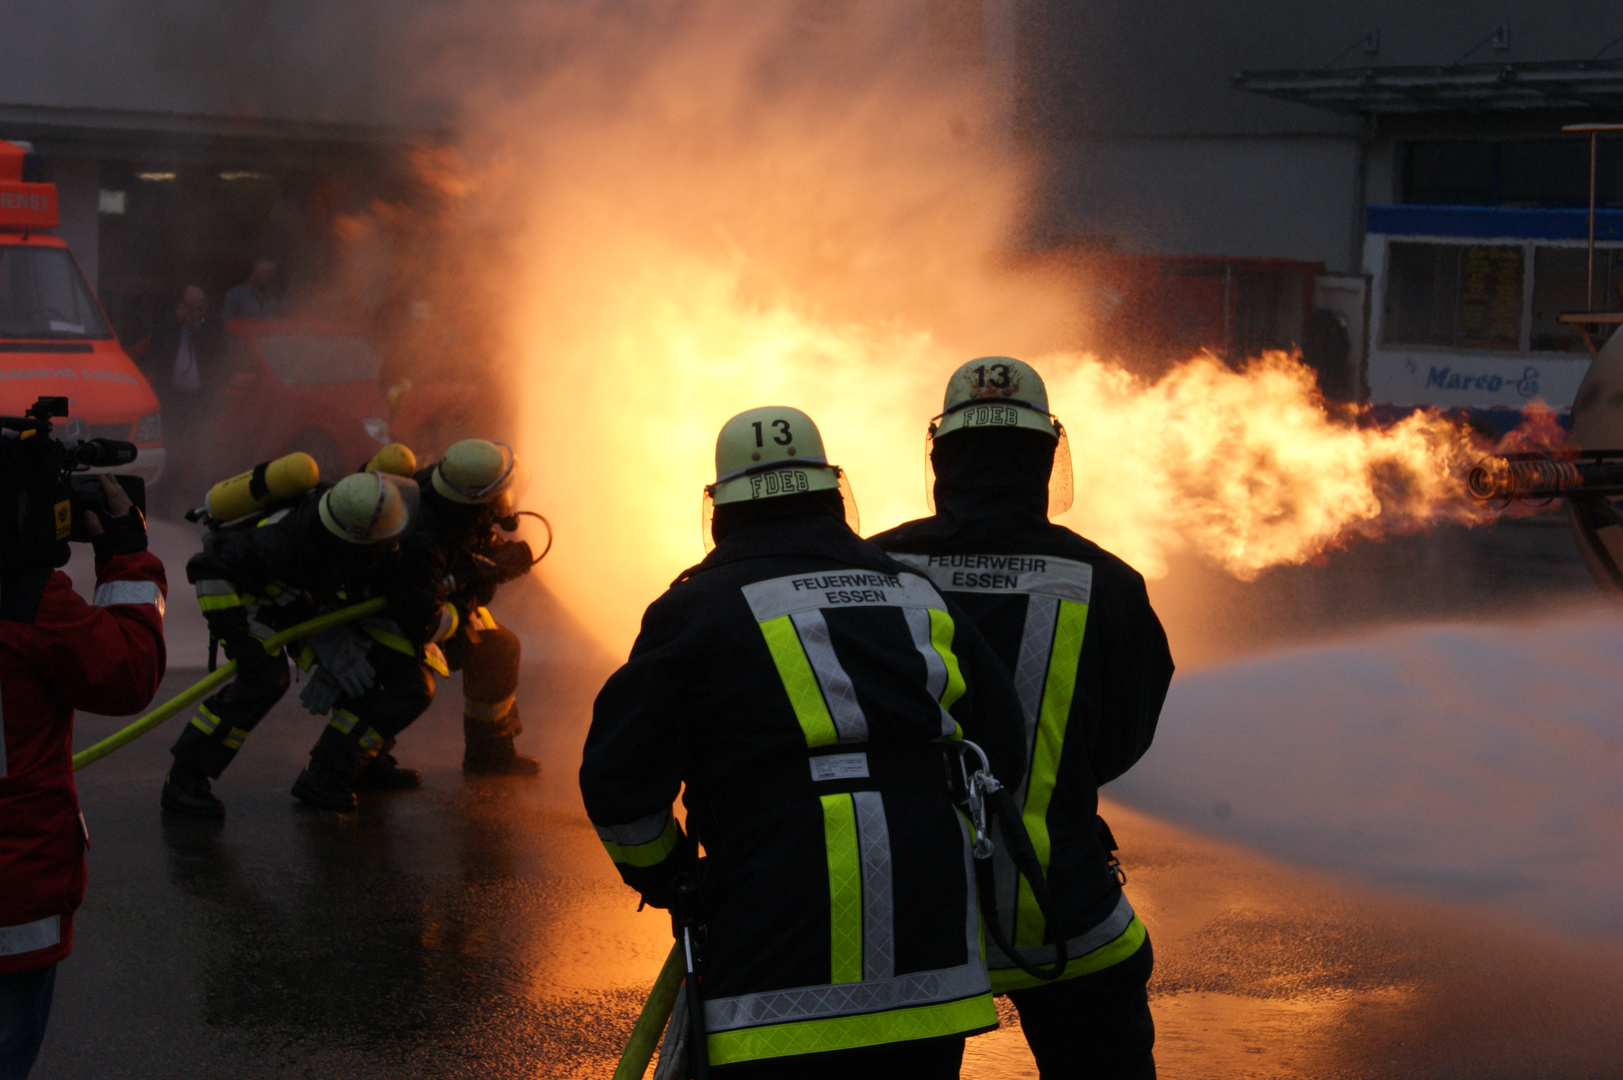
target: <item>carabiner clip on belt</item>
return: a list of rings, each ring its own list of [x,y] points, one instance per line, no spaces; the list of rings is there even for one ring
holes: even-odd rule
[[[964,799],[972,830],[972,848],[985,925],[994,943],[1025,973],[1046,981],[1062,977],[1068,964],[1067,946],[1043,869],[1023,823],[1022,817],[1007,788],[992,775],[989,762],[982,748],[967,739],[949,745],[960,748],[959,766],[963,781]],[[1047,925],[1056,931],[1056,961],[1045,969],[1023,959],[1005,935],[997,913],[995,880],[991,860],[995,848],[988,821],[994,815],[1017,872],[1027,880]],[[971,773],[968,759],[970,750],[979,759],[979,768]]]

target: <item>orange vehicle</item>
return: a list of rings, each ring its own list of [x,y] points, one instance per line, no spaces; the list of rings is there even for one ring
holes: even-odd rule
[[[27,145],[0,140],[0,415],[20,415],[41,396],[63,396],[69,399],[68,421],[57,430],[68,441],[99,436],[134,442],[139,449],[135,463],[118,471],[140,475],[151,485],[159,479],[166,465],[159,405],[152,389],[118,343],[73,254],[63,240],[45,231],[60,225],[56,186],[32,178],[34,159]]]

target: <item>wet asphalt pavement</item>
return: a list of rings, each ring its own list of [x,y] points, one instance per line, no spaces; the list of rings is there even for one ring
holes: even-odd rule
[[[100,1077],[607,1077],[670,941],[662,914],[636,911],[579,808],[573,765],[598,673],[533,666],[519,691],[527,729],[519,744],[548,762],[542,781],[464,780],[460,774],[459,682],[443,683],[434,709],[403,736],[396,756],[425,773],[423,791],[368,796],[354,815],[305,811],[287,793],[320,722],[297,708],[296,689],[258,729],[216,789],[229,806],[224,823],[164,818],[156,797],[180,718],[79,774],[92,842],[90,892],[77,920],[75,953],[59,970],[56,1007],[35,1078]],[[1130,877],[1129,893],[1152,932],[1158,963],[1153,989],[1162,1077],[1497,1077],[1623,1077],[1623,953],[1616,946],[1552,937],[1456,909],[1367,894],[1344,882],[1285,866],[1116,806],[1107,806]],[[1036,1076],[1014,1026],[971,1041],[963,1075],[978,1078]],[[125,721],[80,717],[78,745],[86,746]],[[159,696],[164,701],[201,673],[172,672]]]

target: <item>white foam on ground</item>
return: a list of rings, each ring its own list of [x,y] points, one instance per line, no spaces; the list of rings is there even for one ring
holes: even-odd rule
[[[1150,812],[1302,863],[1351,872],[1379,886],[1472,905],[1572,931],[1623,939],[1623,610],[1590,605],[1535,622],[1486,625],[1433,625],[1387,630],[1357,641],[1303,648],[1176,676],[1154,746],[1139,765],[1106,793]]]

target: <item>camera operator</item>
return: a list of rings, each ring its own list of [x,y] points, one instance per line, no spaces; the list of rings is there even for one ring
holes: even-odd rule
[[[0,1031],[0,1080],[26,1077],[38,1055],[50,1009],[56,964],[71,952],[73,915],[85,890],[87,836],[78,806],[72,767],[72,721],[75,708],[113,716],[143,710],[155,695],[166,665],[162,621],[166,583],[162,562],[148,552],[144,518],[121,486],[109,476],[98,478],[107,511],[84,510],[81,521],[95,552],[97,588],[90,604],[75,592],[67,575],[56,568],[66,562],[67,544],[59,539],[35,565],[13,557],[0,570],[0,848]],[[66,532],[66,506],[56,505],[59,538]]]

